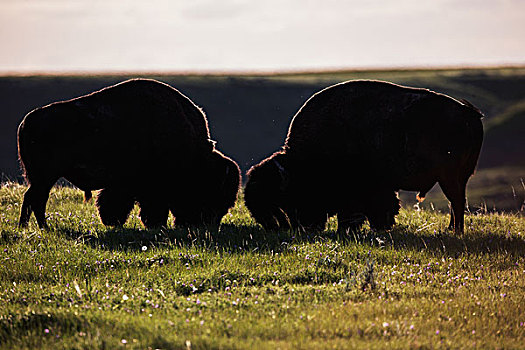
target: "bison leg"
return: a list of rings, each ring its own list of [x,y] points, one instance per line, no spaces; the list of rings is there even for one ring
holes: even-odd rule
[[[305,231],[324,231],[326,224],[328,218],[326,213],[305,212],[298,215],[298,220],[297,225]],[[294,224],[291,219],[291,225],[294,229]]]
[[[382,230],[389,229],[393,227],[395,223],[395,216],[392,212],[387,210],[388,211],[376,211],[366,214],[370,224],[371,229]]]
[[[123,190],[111,188],[106,188],[99,191],[96,199],[96,203],[102,223],[107,226],[123,226],[127,219],[134,205],[134,199],[123,191]]]
[[[439,184],[443,192],[451,204],[450,217],[449,229],[454,229],[456,234],[462,234],[464,230],[464,213],[466,201],[466,181],[452,180],[440,180]]]
[[[399,200],[395,191],[386,190],[374,195],[374,202],[369,204],[369,208],[365,212],[370,224],[371,228],[376,229],[389,229],[393,227],[395,223],[395,217],[399,212],[400,207]]]
[[[170,211],[171,211],[175,218],[175,225],[182,227],[188,228],[193,227],[204,227],[210,230],[218,230],[222,217],[222,216],[216,214],[214,211],[197,207],[192,208],[190,207],[182,209],[180,208],[170,207]]]
[[[46,205],[52,185],[43,185],[35,183],[31,183],[29,187],[24,196],[19,222],[19,227],[26,227],[30,219],[31,213],[34,213],[39,227],[44,229],[46,226],[45,213]]]
[[[352,212],[344,211],[340,211],[337,216],[338,228],[338,232],[343,233],[348,233],[354,231],[359,231],[361,228],[365,220],[365,216],[362,214]]]
[[[151,199],[139,199],[140,213],[140,217],[143,224],[146,228],[156,228],[165,226],[168,218],[169,210],[168,205],[157,200]]]
[[[24,199],[23,202],[19,219],[19,227],[27,227],[27,226],[29,222],[32,211],[32,206],[33,188],[30,186],[24,195]]]

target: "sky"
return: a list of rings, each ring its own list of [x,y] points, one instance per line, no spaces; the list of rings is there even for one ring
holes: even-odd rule
[[[250,0],[0,0],[0,72],[121,71],[211,72],[216,71],[263,71],[406,67],[513,65],[525,64],[525,0]]]

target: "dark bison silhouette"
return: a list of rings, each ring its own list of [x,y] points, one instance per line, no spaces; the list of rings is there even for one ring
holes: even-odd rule
[[[205,115],[191,100],[169,85],[157,81],[145,79],[134,79],[70,100],[51,104],[34,110],[25,116],[18,129],[18,149],[20,161],[29,187],[24,196],[19,223],[22,227],[27,225],[33,211],[40,227],[45,227],[45,209],[50,189],[59,178],[63,177],[85,192],[86,199],[91,198],[91,191],[99,189],[96,201],[102,223],[111,226],[119,226],[124,224],[135,203],[139,203],[141,220],[146,227],[165,226],[170,209],[176,219],[175,224],[190,225],[218,225],[221,218],[235,202],[240,182],[240,171],[238,165],[215,149],[215,142],[211,140]]]
[[[337,84],[314,94],[301,108],[292,120],[284,148],[248,170],[245,191],[246,205],[257,222],[269,229],[280,227],[304,227],[323,228],[328,215],[338,214],[338,225],[340,230],[359,228],[366,216],[373,228],[389,228],[394,225],[399,206],[396,190],[419,191],[418,199],[422,200],[437,181],[451,204],[450,228],[463,233],[466,183],[475,170],[483,138],[482,113],[466,101],[462,101],[425,89],[405,87],[387,82],[359,80]]]

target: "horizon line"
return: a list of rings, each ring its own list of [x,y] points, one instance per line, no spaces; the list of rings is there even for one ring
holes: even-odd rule
[[[214,69],[192,70],[139,70],[128,69],[100,70],[81,69],[73,70],[8,70],[4,71],[0,70],[0,77],[20,77],[43,76],[110,76],[143,75],[153,76],[160,75],[185,76],[216,76],[220,77],[233,76],[290,76],[310,74],[331,74],[354,73],[375,72],[408,71],[443,71],[472,70],[525,69],[525,62],[520,64],[488,64],[426,65],[407,65],[385,66],[355,67],[328,67],[324,68],[272,69]]]

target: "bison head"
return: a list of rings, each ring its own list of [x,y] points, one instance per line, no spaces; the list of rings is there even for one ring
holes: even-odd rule
[[[176,218],[175,224],[185,226],[197,226],[218,227],[222,218],[230,208],[234,206],[237,196],[241,180],[239,167],[234,161],[215,150],[207,161],[200,165],[199,174],[191,182],[196,184],[191,188],[192,194],[187,197],[192,199],[183,203],[174,203],[169,207]]]
[[[245,189],[245,202],[247,207],[256,221],[262,225],[265,229],[276,229],[280,227],[291,227],[290,220],[286,213],[286,209],[287,205],[286,200],[289,181],[289,174],[286,168],[286,156],[283,152],[278,152],[251,168],[247,174],[247,181]]]

